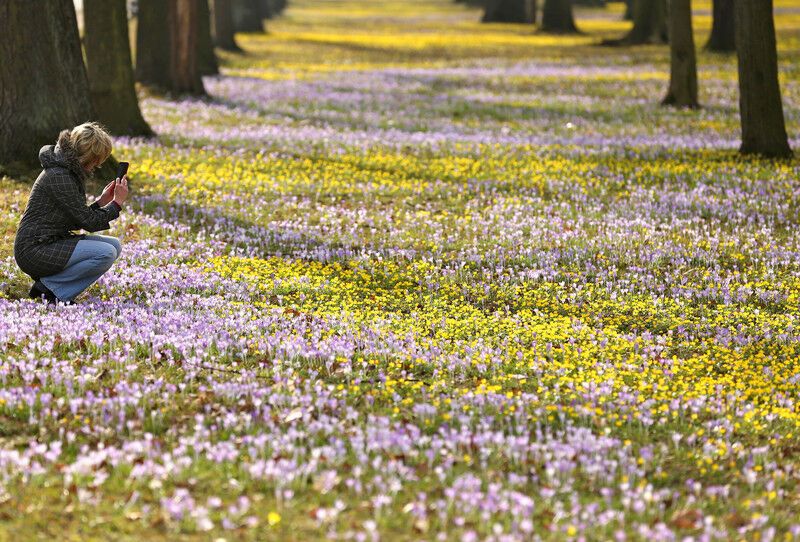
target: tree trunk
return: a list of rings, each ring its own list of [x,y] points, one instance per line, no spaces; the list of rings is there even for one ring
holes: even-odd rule
[[[661,104],[693,108],[699,108],[696,57],[692,27],[691,0],[670,0],[669,19],[669,26],[671,61],[671,73],[668,93]]]
[[[738,71],[740,95],[740,111],[742,131],[742,141],[740,152],[744,154],[758,154],[770,157],[789,157],[792,153],[788,143],[784,120],[778,77],[776,43],[772,0],[734,0],[736,39],[738,57]]]
[[[626,36],[620,39],[603,41],[604,45],[609,45],[663,44],[668,42],[668,32],[666,12],[666,0],[635,0],[633,11],[633,18],[634,26]]]
[[[220,48],[231,51],[239,51],[241,50],[235,40],[234,28],[233,26],[231,0],[214,0],[213,18],[214,20],[214,35],[215,45]]]
[[[536,0],[488,0],[486,4],[482,22],[491,23],[495,22],[502,23],[516,23],[531,24],[535,23],[536,11]]]
[[[44,144],[54,144],[60,131],[92,119],[93,115],[87,76],[83,62],[75,9],[73,0],[40,0],[34,2],[6,1],[0,2],[0,117],[0,164],[35,165],[38,161],[38,151]]]
[[[633,12],[635,0],[625,0],[625,11],[623,16],[623,20],[629,21],[633,21]]]
[[[275,16],[279,15],[286,9],[288,1],[286,0],[271,0],[272,7],[271,14]]]
[[[626,38],[627,44],[666,43],[668,40],[668,32],[666,12],[666,0],[635,0],[634,15],[634,27]]]
[[[170,61],[171,83],[171,90],[177,93],[206,94],[199,69],[198,57],[199,3],[205,0],[169,0],[169,23],[172,42]]]
[[[170,55],[171,45],[169,21],[169,5],[173,0],[138,0],[138,17],[136,43],[136,80],[142,83],[160,88],[167,89],[171,87],[170,68]]]
[[[96,118],[101,122],[115,135],[148,136],[154,134],[141,114],[135,89],[130,47],[126,4],[125,0],[84,0],[84,39],[88,74],[92,103],[96,113]]]
[[[287,0],[262,0],[264,7],[263,14],[265,18],[272,18],[281,14],[287,6]],[[473,0],[472,4],[479,5],[483,5],[484,0]]]
[[[176,93],[205,94],[198,62],[199,0],[139,0],[139,24],[137,34],[137,79],[143,83]]]
[[[260,0],[233,0],[234,26],[237,32],[263,33],[264,31],[262,8]]]
[[[210,12],[208,0],[197,0],[198,4],[198,36],[197,40],[198,48],[197,54],[198,60],[198,68],[201,75],[215,75],[219,73],[219,69],[211,34]]]
[[[276,11],[276,3],[272,0],[260,0],[261,4],[261,14],[264,19],[270,19],[277,14]]]
[[[732,53],[736,51],[735,36],[734,11],[733,0],[713,0],[713,16],[711,33],[708,41],[705,47],[707,51],[725,53]]]
[[[545,0],[543,9],[541,30],[544,32],[565,34],[566,33],[577,33],[578,31],[574,21],[572,10],[572,0]]]

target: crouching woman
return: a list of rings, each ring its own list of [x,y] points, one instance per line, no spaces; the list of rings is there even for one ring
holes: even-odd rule
[[[34,183],[15,236],[14,255],[18,266],[35,281],[29,293],[31,298],[44,298],[51,304],[59,302],[69,304],[108,270],[119,256],[121,249],[119,240],[110,236],[78,234],[72,230],[95,232],[110,229],[109,222],[118,217],[128,193],[126,177],[110,182],[92,205],[86,206],[85,182],[93,170],[98,167],[111,155],[112,139],[98,123],[86,123],[69,130],[62,130],[56,144],[42,147],[39,157],[43,170]]]

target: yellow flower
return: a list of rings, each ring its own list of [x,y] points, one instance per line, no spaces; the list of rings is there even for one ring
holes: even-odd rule
[[[268,523],[270,526],[274,526],[278,524],[281,520],[281,515],[274,511],[270,511],[267,517]]]

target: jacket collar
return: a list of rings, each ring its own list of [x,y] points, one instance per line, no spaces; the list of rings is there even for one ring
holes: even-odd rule
[[[45,146],[40,150],[39,157],[42,167],[45,169],[53,167],[62,167],[67,169],[76,175],[81,185],[85,185],[86,180],[91,176],[81,165],[79,161],[77,152],[70,140],[70,130],[64,130],[59,133],[56,145],[49,145]]]

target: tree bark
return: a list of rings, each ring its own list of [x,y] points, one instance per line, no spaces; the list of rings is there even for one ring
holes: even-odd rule
[[[712,21],[712,27],[710,35],[705,47],[707,51],[723,53],[732,53],[736,51],[735,36],[734,11],[733,0],[713,0]]]
[[[280,15],[286,8],[289,0],[269,0],[272,6],[271,15],[273,16]]]
[[[231,51],[239,51],[241,50],[235,40],[235,36],[232,15],[231,0],[214,0],[213,18],[214,22],[214,35],[215,45],[220,48]]]
[[[148,136],[154,134],[142,116],[139,106],[134,84],[134,78],[130,47],[126,4],[125,0],[84,0],[84,40],[91,99],[97,117],[114,135]]]
[[[276,11],[277,4],[272,0],[260,0],[261,4],[261,12],[262,18],[266,19],[270,19],[277,14]]]
[[[778,76],[776,42],[772,0],[734,0],[736,37],[740,99],[740,112],[742,131],[742,143],[740,149],[741,154],[758,154],[770,157],[788,157],[792,155],[785,127]]]
[[[604,45],[628,45],[651,44],[660,44],[668,42],[668,30],[666,12],[666,0],[634,0],[633,17],[634,26],[627,35],[620,39],[603,41]]]
[[[198,62],[199,0],[139,0],[139,22],[137,34],[137,78],[140,82],[179,94],[183,93],[199,95],[205,94]]]
[[[171,84],[171,90],[177,93],[206,94],[199,69],[198,57],[199,9],[199,2],[204,0],[169,0],[169,23],[172,40],[170,60]]]
[[[260,0],[233,0],[234,27],[238,32],[263,33],[264,29],[262,8]]]
[[[536,0],[488,0],[485,6],[484,14],[482,18],[482,22],[491,23],[516,23],[531,24],[535,23],[536,11]]]
[[[671,61],[671,69],[669,89],[661,104],[682,107],[695,108],[699,107],[695,45],[693,39],[691,5],[691,0],[670,0],[669,13],[669,26]]]
[[[75,9],[72,0],[33,0],[27,1],[0,1],[0,101],[0,164],[35,165],[38,161],[38,151],[43,145],[55,143],[60,130],[73,127],[93,118],[88,79],[83,62]]]
[[[171,45],[169,19],[169,5],[173,0],[138,0],[138,17],[136,43],[136,80],[142,83],[160,88],[167,89],[171,87],[170,68],[170,57]]]
[[[579,33],[574,21],[572,9],[572,0],[545,0],[543,8],[541,29],[543,32],[564,34],[569,33]]]
[[[279,15],[284,11],[287,6],[287,0],[262,0],[264,7],[263,14],[265,18],[271,18],[275,17]],[[476,0],[476,4],[477,3],[483,4],[483,0]]]
[[[201,75],[215,75],[219,73],[219,69],[211,34],[211,17],[208,0],[197,0],[198,4],[198,37],[197,41],[198,47],[197,55],[198,59],[198,68]]]
[[[629,21],[633,21],[633,12],[635,0],[625,0],[625,11],[623,16],[623,20]]]

